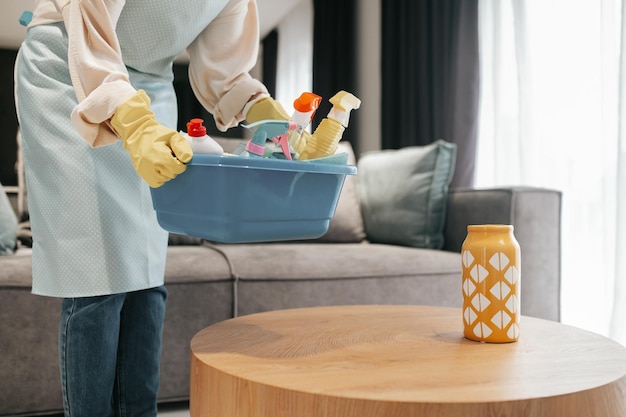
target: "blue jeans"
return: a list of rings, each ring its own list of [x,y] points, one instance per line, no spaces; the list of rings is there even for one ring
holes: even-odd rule
[[[59,336],[60,366],[65,417],[153,417],[157,415],[157,400],[163,324],[167,292],[164,286],[135,292],[93,297],[63,299]]]

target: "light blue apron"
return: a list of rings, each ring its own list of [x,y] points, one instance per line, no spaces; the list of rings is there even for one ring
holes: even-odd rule
[[[133,291],[162,285],[166,257],[167,233],[158,226],[147,184],[137,175],[121,142],[100,148],[91,148],[77,133],[70,121],[70,114],[77,102],[70,79],[67,63],[67,36],[63,22],[31,27],[19,52],[16,69],[17,84],[16,95],[25,162],[29,210],[33,235],[33,294],[62,297],[85,297]],[[152,109],[160,123],[175,130],[177,119],[176,97],[172,85],[171,62],[222,9],[226,1],[189,0],[173,2],[169,0],[151,1],[148,14],[139,8],[143,1],[128,0],[118,23],[117,32],[133,86],[148,93],[152,102]]]

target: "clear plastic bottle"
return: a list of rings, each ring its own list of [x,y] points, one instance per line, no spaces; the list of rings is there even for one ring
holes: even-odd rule
[[[321,96],[315,94],[310,92],[303,92],[293,103],[295,110],[291,118],[292,121],[296,123],[296,127],[289,137],[289,144],[295,155],[295,159],[297,159],[306,146],[306,141],[304,138],[304,131],[310,123],[321,101]]]
[[[187,132],[180,132],[187,140],[190,144],[195,155],[196,154],[207,154],[222,155],[224,152],[222,147],[216,141],[206,134],[206,128],[203,124],[203,119],[197,118],[193,118],[187,124]]]

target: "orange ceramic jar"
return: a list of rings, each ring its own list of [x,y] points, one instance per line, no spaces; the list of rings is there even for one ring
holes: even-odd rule
[[[477,341],[499,343],[513,342],[519,339],[520,327],[520,266],[521,260],[520,247],[513,234],[513,225],[471,225],[467,227],[468,233],[462,247],[462,282],[464,334],[466,338]]]

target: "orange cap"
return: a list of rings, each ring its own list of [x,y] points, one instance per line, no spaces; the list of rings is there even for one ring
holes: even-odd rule
[[[300,112],[305,113],[315,110],[318,108],[322,98],[320,96],[310,92],[303,92],[294,102],[294,109]]]

